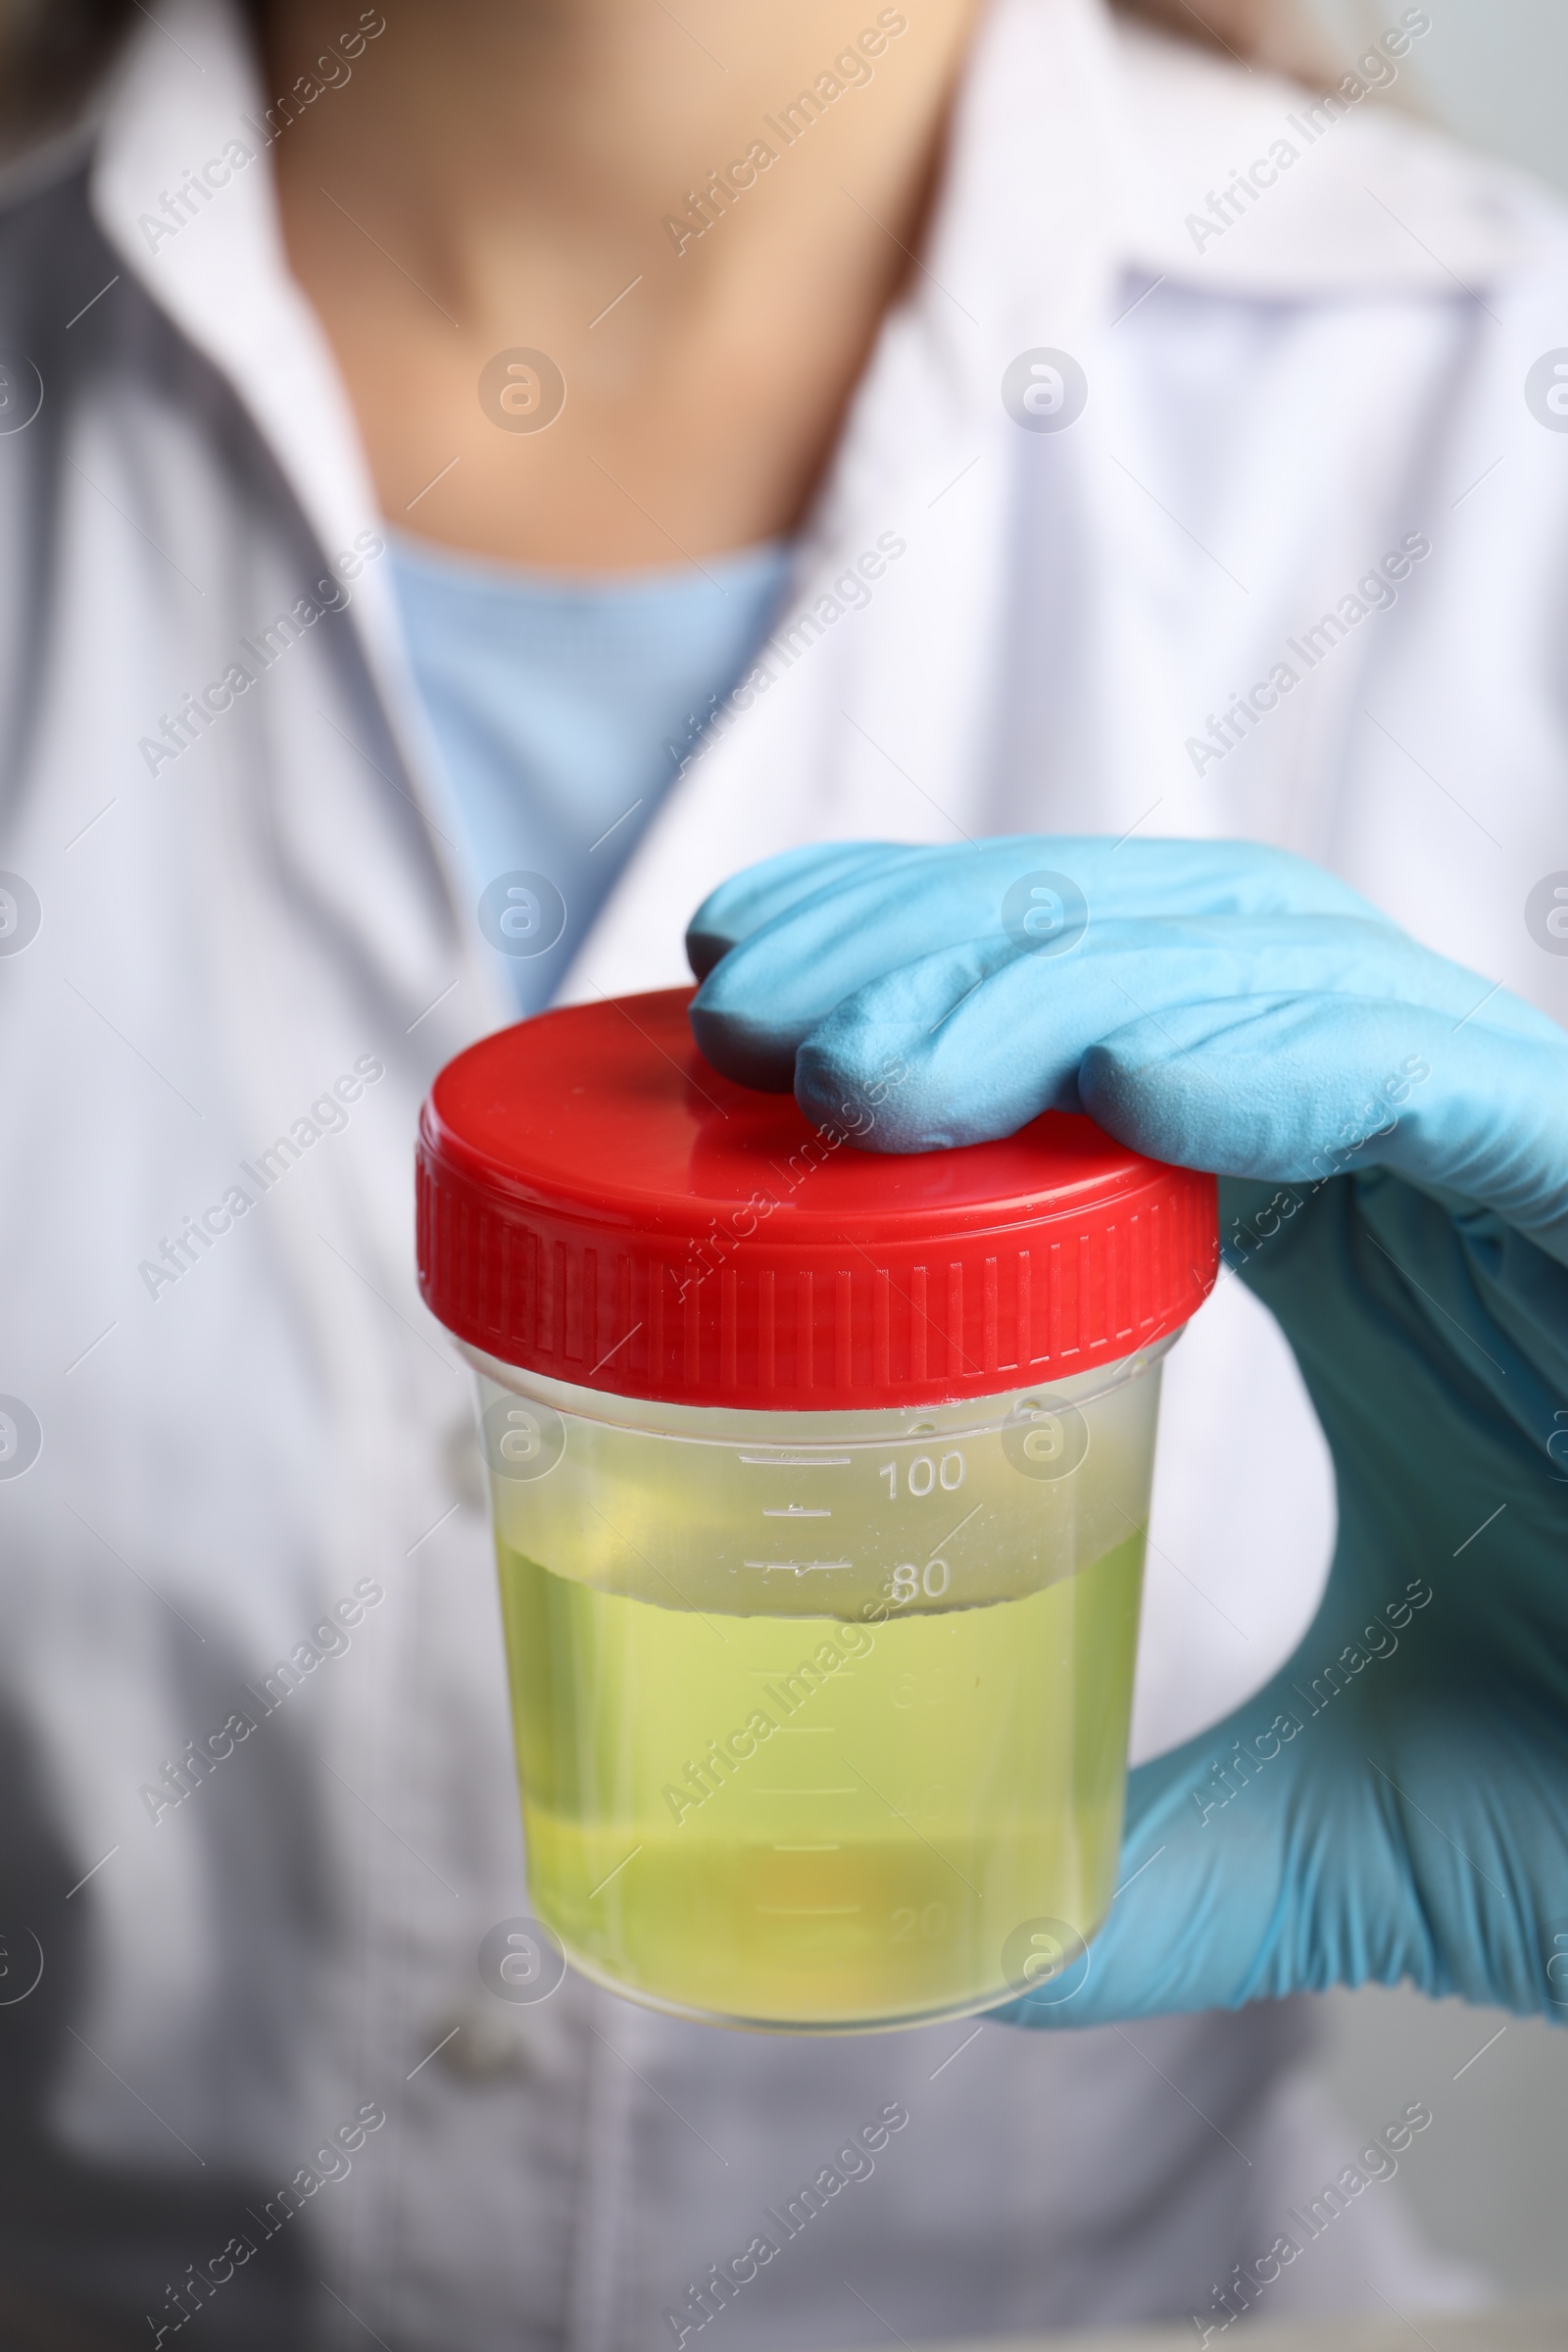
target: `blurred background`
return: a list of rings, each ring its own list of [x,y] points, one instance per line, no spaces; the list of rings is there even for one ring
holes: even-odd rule
[[[1437,2245],[1483,2268],[1511,2301],[1568,2303],[1568,2234],[1561,2224],[1568,2164],[1568,1986],[1561,2027],[1423,1999],[1407,1991],[1373,1990],[1323,1996],[1329,2029],[1329,2087],[1347,2120],[1369,2131],[1407,2101],[1425,2098],[1434,2110],[1434,2128],[1412,2147],[1401,2175],[1411,2205]],[[1568,193],[1568,0],[1425,0],[1434,26],[1413,51],[1405,101],[1469,142],[1506,157]],[[1340,53],[1400,20],[1405,0],[1306,0],[1307,7]]]
[[[1568,2163],[1568,1988],[1561,2025],[1478,2009],[1453,2000],[1431,2002],[1404,1988],[1321,1995],[1328,2029],[1327,2087],[1346,2121],[1370,2132],[1408,2102],[1424,2099],[1433,2111],[1434,2126],[1412,2144],[1399,2173],[1410,2209],[1432,2244],[1485,2272],[1510,2303],[1568,2306],[1568,2236],[1562,2225]]]
[[[1433,27],[1413,51],[1407,93],[1427,114],[1472,143],[1506,156],[1568,192],[1568,140],[1563,131],[1568,92],[1568,7],[1563,0],[1429,0]],[[1355,46],[1402,18],[1405,0],[1301,0],[1302,10],[1322,26],[1339,50]]]

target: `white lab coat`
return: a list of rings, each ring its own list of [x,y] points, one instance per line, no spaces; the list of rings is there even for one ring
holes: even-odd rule
[[[16,173],[0,216],[0,330],[18,429],[0,432],[0,865],[35,893],[42,926],[0,961],[1,1389],[37,1416],[39,1458],[0,1484],[0,1711],[9,1976],[42,1981],[0,2011],[7,2129],[0,2270],[172,2328],[178,2279],[215,2344],[385,2340],[414,2352],[632,2352],[675,2337],[662,2317],[889,2100],[909,2125],[710,2327],[738,2349],[908,2336],[1208,2310],[1210,2289],[1351,2155],[1298,2078],[1302,2005],[1051,2038],[988,2025],[827,2044],[726,2036],[645,2014],[571,1981],[540,2008],[504,2007],[477,1978],[480,1938],[524,1904],[502,1654],[466,1377],[413,1287],[411,1142],[417,1102],[439,1064],[508,1011],[412,696],[391,602],[368,476],[322,334],[285,270],[263,154],[151,248],[141,219],[262,112],[252,65],[220,0],[174,0],[141,25],[92,127]],[[1323,859],[1428,941],[1561,1012],[1568,967],[1532,944],[1523,900],[1567,855],[1562,687],[1568,445],[1525,405],[1526,370],[1568,330],[1568,238],[1544,197],[1359,105],[1309,140],[1290,89],[1111,26],[1097,0],[995,0],[974,53],[923,270],[880,336],[802,547],[791,606],[822,628],[683,773],[581,952],[567,994],[670,982],[686,912],[733,865],[820,835],[946,839],[1010,828],[1252,834]],[[1182,1347],[1170,1372],[1138,1724],[1144,1753],[1199,1729],[1264,1678],[1312,1614],[1333,1514],[1321,1448],[1273,1328],[1230,1284]],[[1273,2308],[1445,2292],[1380,2187],[1273,2289]],[[999,396],[1006,364],[1037,346],[1070,351],[1088,374],[1088,409],[1061,434],[1020,430]],[[139,748],[289,606],[302,631],[174,760]],[[360,1592],[356,1623],[268,1714],[245,1691]],[[284,2224],[271,2199],[364,2107],[387,2117]],[[1188,221],[1283,138],[1298,157],[1222,227]],[[1209,717],[1292,662],[1301,680],[1229,749]],[[816,600],[884,532],[906,550],[842,616]],[[1357,582],[1407,539],[1429,541],[1389,609],[1349,613]],[[1346,633],[1316,664],[1284,650],[1333,610]],[[177,1804],[158,1785],[194,1740],[211,1758]]]

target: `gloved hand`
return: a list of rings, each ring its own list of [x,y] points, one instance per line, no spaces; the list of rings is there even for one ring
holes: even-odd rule
[[[742,1082],[794,1089],[809,1117],[854,1127],[858,1102],[879,1103],[861,1144],[906,1152],[1004,1136],[1047,1107],[1081,1108],[1140,1152],[1219,1173],[1225,1263],[1272,1308],[1293,1346],[1336,1462],[1338,1549],[1322,1609],[1292,1661],[1225,1723],[1131,1775],[1121,1895],[1103,1932],[1072,1969],[1004,2014],[1053,2026],[1227,2005],[1340,1983],[1394,1982],[1568,2019],[1568,1035],[1519,1001],[1420,948],[1345,886],[1300,860],[1249,845],[1017,838],[951,850],[862,844],[788,855],[741,874],[706,901],[688,938],[702,985],[691,1014],[704,1053]],[[890,1091],[882,1074],[895,1058],[909,1074]]]

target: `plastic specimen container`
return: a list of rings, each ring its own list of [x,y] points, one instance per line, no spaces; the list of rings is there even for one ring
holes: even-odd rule
[[[584,1974],[662,2009],[760,2029],[855,2032],[973,2012],[1065,1977],[1105,1916],[1115,1880],[1161,1358],[1218,1269],[1213,1179],[1131,1153],[1084,1117],[1048,1113],[1005,1142],[912,1156],[875,1153],[872,1101],[838,1128],[813,1129],[791,1099],[736,1087],[702,1060],[678,991],[553,1011],[481,1041],[440,1073],[420,1121],[418,1247],[422,1293],[474,1365],[494,1514],[532,1904]]]

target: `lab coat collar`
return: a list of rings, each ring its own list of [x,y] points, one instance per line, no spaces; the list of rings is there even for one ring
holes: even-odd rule
[[[883,521],[914,478],[939,491],[947,453],[956,472],[1004,415],[997,391],[1002,369],[1018,352],[1036,347],[1076,348],[1086,319],[1100,317],[1120,281],[1125,176],[1112,161],[1125,147],[1115,32],[1099,0],[990,0],[955,107],[939,197],[905,297],[884,323],[849,411],[841,441],[802,538],[799,588],[872,515]]]
[[[1536,242],[1528,223],[1537,202],[1514,172],[1433,135],[1410,114],[1374,96],[1374,76],[1397,98],[1419,69],[1421,36],[1406,33],[1413,9],[1400,26],[1363,52],[1367,73],[1348,72],[1328,94],[1258,70],[1245,74],[1186,44],[1129,26],[1119,40],[1124,135],[1111,169],[1121,177],[1127,262],[1143,273],[1210,292],[1280,300],[1404,291],[1475,296],[1527,263]],[[1408,43],[1397,60],[1386,54],[1390,39]]]
[[[89,197],[99,227],[129,274],[224,377],[270,448],[330,564],[383,531],[380,507],[346,389],[319,319],[289,271],[269,150],[286,124],[278,105],[265,96],[254,43],[233,0],[169,0],[132,34],[102,104],[101,126],[89,170]],[[347,613],[405,765],[408,797],[429,826],[429,850],[455,902],[466,897],[468,880],[431,731],[407,662],[390,563],[381,560],[357,568]],[[496,1018],[508,1004],[505,988],[482,956],[469,974]],[[314,81],[316,103],[334,103],[332,89]]]
[[[132,33],[105,99],[88,186],[95,218],[125,270],[227,379],[281,465],[329,559],[351,549],[358,533],[377,526],[380,511],[346,392],[317,315],[289,272],[268,151],[274,137],[253,44],[232,0],[171,0]],[[371,565],[359,582],[354,603],[360,629],[385,685],[395,622],[387,567]]]

